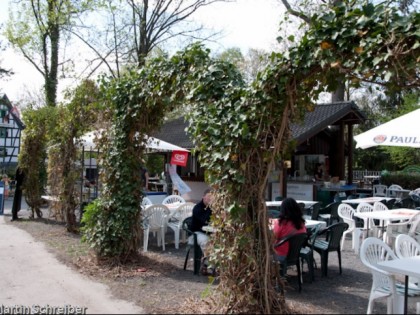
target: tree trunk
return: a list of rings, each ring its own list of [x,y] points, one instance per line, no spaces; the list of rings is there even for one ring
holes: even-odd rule
[[[335,91],[331,94],[331,102],[333,103],[337,102],[341,102],[345,100],[345,82],[341,80],[339,83],[339,85]]]
[[[58,68],[59,48],[60,30],[58,22],[57,12],[55,12],[55,7],[59,4],[55,4],[56,0],[48,2],[48,9],[49,13],[48,24],[48,32],[46,35],[45,42],[48,36],[49,37],[51,54],[50,55],[50,65],[44,64],[49,68],[45,72],[45,90],[46,102],[48,106],[56,106],[57,90],[57,78]],[[44,55],[46,64],[47,56]]]

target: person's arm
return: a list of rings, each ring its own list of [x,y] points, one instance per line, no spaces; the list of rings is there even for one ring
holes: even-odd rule
[[[279,219],[277,219],[274,223],[273,232],[277,240],[279,240],[285,236],[286,235],[285,230],[283,225],[280,225]]]

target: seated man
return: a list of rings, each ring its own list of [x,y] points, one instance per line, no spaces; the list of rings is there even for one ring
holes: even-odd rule
[[[194,206],[192,213],[192,220],[191,231],[197,235],[197,241],[204,255],[202,273],[207,269],[206,248],[207,243],[209,239],[208,234],[202,230],[203,226],[209,225],[212,212],[210,206],[213,199],[213,195],[211,190],[207,188],[204,192],[202,200]]]

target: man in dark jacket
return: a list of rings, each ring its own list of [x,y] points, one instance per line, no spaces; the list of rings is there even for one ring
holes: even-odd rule
[[[23,171],[20,167],[18,167],[15,176],[16,184],[13,202],[12,209],[12,221],[18,220],[18,211],[20,211],[21,207],[22,192],[22,188],[25,177],[25,175]]]
[[[197,242],[201,249],[204,255],[202,266],[202,274],[206,274],[207,267],[206,250],[205,252],[206,247],[209,237],[207,233],[202,230],[203,226],[209,225],[212,212],[210,206],[213,199],[213,195],[212,190],[208,189],[204,191],[203,197],[201,201],[195,205],[192,211],[192,218],[191,231],[197,235]]]
[[[209,224],[212,211],[210,207],[210,204],[212,200],[212,193],[210,189],[206,189],[204,193],[201,201],[195,205],[192,211],[192,224],[191,228],[192,232],[200,232],[205,233],[202,229],[202,227]]]

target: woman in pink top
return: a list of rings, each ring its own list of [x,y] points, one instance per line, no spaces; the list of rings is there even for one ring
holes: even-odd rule
[[[274,223],[274,227],[273,231],[275,236],[275,243],[279,242],[284,237],[292,234],[303,233],[307,232],[301,208],[297,203],[295,199],[291,198],[287,198],[282,201],[279,219]],[[281,261],[286,260],[289,248],[289,242],[286,242],[282,245],[274,248],[275,252],[275,259]]]

